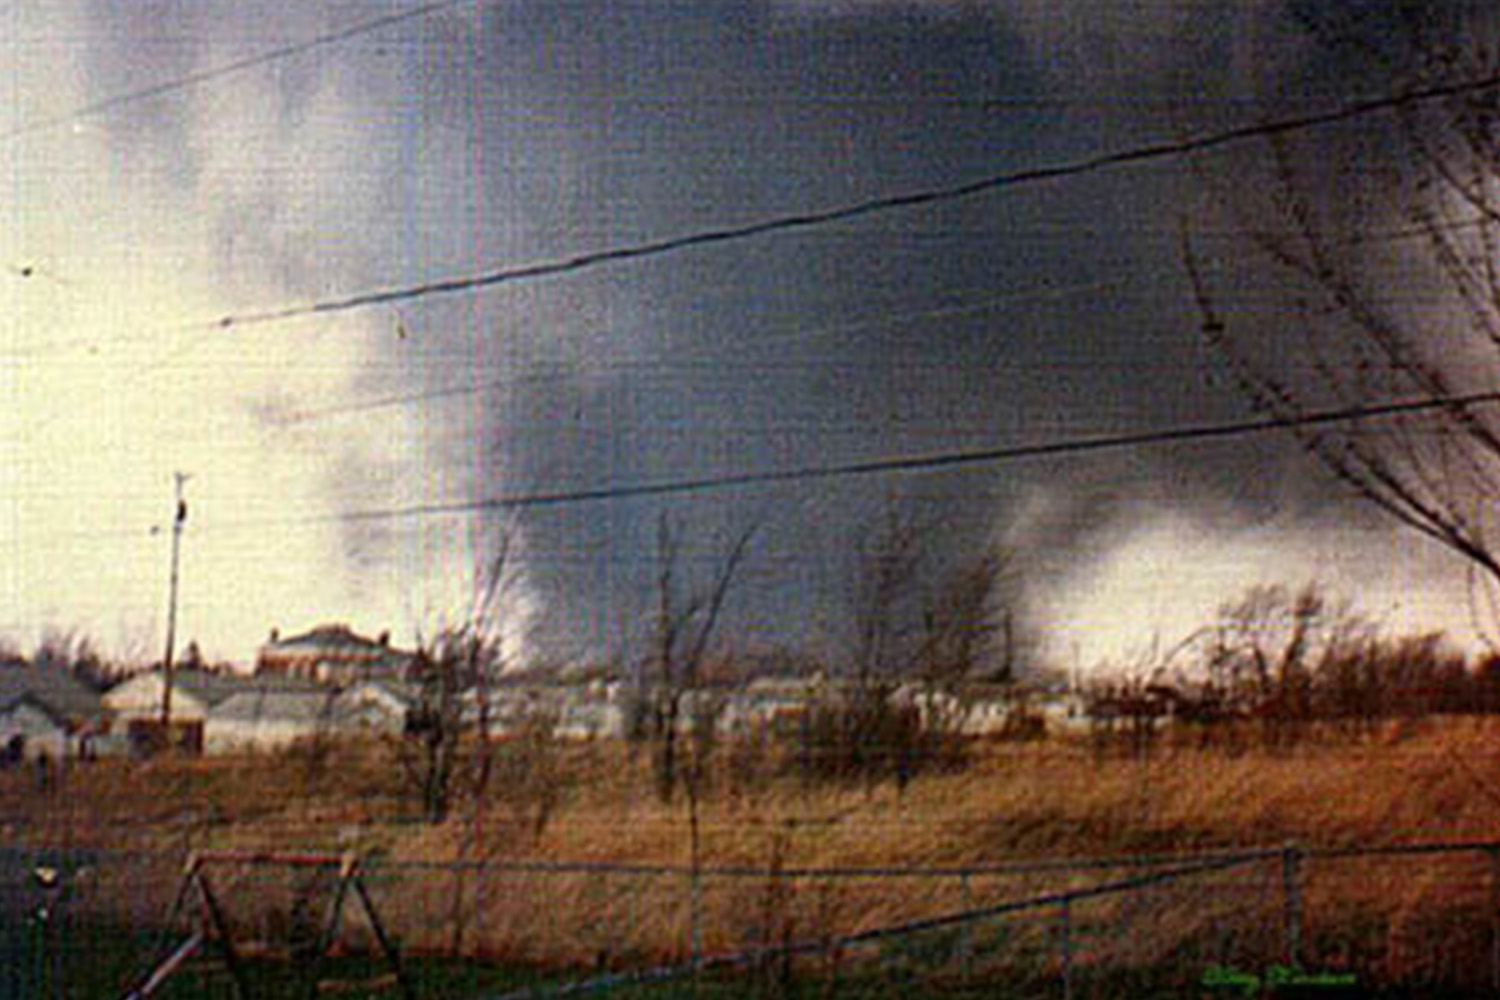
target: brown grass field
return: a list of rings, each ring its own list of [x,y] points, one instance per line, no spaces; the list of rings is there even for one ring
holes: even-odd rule
[[[1184,851],[1299,841],[1309,846],[1336,847],[1487,838],[1500,833],[1500,718],[1454,717],[1392,723],[1372,738],[1311,740],[1285,751],[1239,751],[1161,744],[1146,757],[1095,753],[1086,742],[979,743],[964,771],[919,775],[902,791],[891,782],[810,786],[791,775],[744,777],[716,765],[701,799],[703,864],[764,864],[769,840],[779,837],[786,865],[958,865],[1018,858]],[[473,820],[474,804],[460,797],[448,822],[434,827],[417,822],[415,795],[383,745],[338,746],[320,763],[301,753],[78,763],[43,784],[33,768],[0,774],[0,826],[9,845],[177,848],[189,828],[197,846],[341,847],[352,837],[404,859],[449,857]],[[509,773],[484,804],[479,852],[489,857],[686,863],[688,811],[681,795],[668,805],[657,800],[645,754],[617,743],[557,745],[543,774]],[[544,785],[558,799],[539,834],[533,817],[539,792],[527,784]]]
[[[1089,884],[1074,872],[981,880],[961,888],[954,879],[789,884],[774,875],[787,868],[976,866],[1022,859],[1175,853],[1296,843],[1314,849],[1500,839],[1500,718],[1439,718],[1395,723],[1361,740],[1325,736],[1282,751],[1234,751],[1164,743],[1144,757],[1098,752],[1085,741],[976,745],[964,771],[920,775],[902,790],[891,783],[811,786],[789,774],[749,774],[719,761],[699,803],[700,865],[760,869],[766,877],[705,882],[700,904],[699,945],[707,953],[830,931],[858,930],[971,905]],[[462,799],[442,825],[420,823],[414,794],[385,745],[341,746],[324,755],[305,752],[209,759],[110,760],[72,766],[44,786],[34,768],[0,775],[0,817],[6,846],[136,848],[178,852],[193,848],[308,848],[373,852],[395,863],[461,859],[688,865],[692,857],[686,800],[658,801],[646,753],[613,743],[551,745],[542,761],[518,755],[480,811]],[[405,942],[413,948],[487,953],[529,962],[610,967],[683,955],[691,945],[683,880],[570,875],[483,882],[469,875],[427,871],[376,891]],[[1427,863],[1329,871],[1307,884],[1308,936],[1336,964],[1378,951],[1383,975],[1475,963],[1489,952],[1483,859]],[[1207,915],[1187,891],[1102,907],[1093,915],[1102,925],[1134,915],[1135,927],[1177,928],[1138,947],[1163,960]],[[1257,918],[1274,924],[1278,903],[1269,889]],[[556,802],[540,824],[535,804],[551,794]]]

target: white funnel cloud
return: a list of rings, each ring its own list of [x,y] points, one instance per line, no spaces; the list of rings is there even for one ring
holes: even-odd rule
[[[1319,585],[1334,599],[1348,602],[1351,611],[1396,636],[1442,631],[1463,648],[1481,649],[1463,572],[1455,572],[1453,559],[1420,539],[1361,524],[1280,520],[1258,522],[1179,509],[1159,512],[1109,532],[1098,548],[1078,553],[1074,568],[1034,582],[1029,593],[1032,612],[1043,625],[1047,659],[1056,666],[1087,671],[1128,667],[1157,652],[1167,651],[1215,621],[1220,608],[1243,597],[1250,588],[1261,585]]]

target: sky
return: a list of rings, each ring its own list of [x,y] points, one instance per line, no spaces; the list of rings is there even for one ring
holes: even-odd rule
[[[502,629],[517,658],[631,655],[654,607],[658,523],[666,516],[682,536],[684,577],[705,581],[739,533],[756,530],[724,626],[747,643],[846,647],[858,533],[898,510],[922,523],[932,566],[950,566],[990,542],[1011,550],[1023,585],[1015,598],[1055,663],[1090,668],[1187,635],[1250,585],[1318,581],[1397,631],[1440,629],[1474,642],[1465,565],[1353,501],[1285,440],[1267,435],[883,476],[815,478],[670,496],[462,510],[494,497],[574,492],[1244,420],[1250,411],[1204,343],[1180,248],[1185,226],[1229,274],[1240,256],[1222,194],[1254,174],[1237,152],[1165,159],[947,202],[470,290],[256,324],[217,320],[567,258],[1059,163],[1258,120],[1269,92],[1290,112],[1318,111],[1361,93],[1290,2],[831,0],[466,0],[427,10],[396,0],[147,0],[131,3],[0,3],[0,631],[27,645],[46,628],[83,631],[116,655],[149,660],[164,642],[174,473],[187,473],[178,635],[215,656],[248,663],[264,637],[337,621],[413,644],[469,617],[505,539]],[[1228,282],[1253,292],[1273,283],[1247,267]]]

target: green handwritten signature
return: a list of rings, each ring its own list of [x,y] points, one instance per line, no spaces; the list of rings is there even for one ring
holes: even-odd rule
[[[1205,972],[1201,982],[1204,987],[1244,990],[1244,996],[1253,996],[1259,992],[1262,986],[1277,987],[1319,987],[1336,988],[1354,986],[1357,980],[1353,973],[1315,972],[1306,971],[1297,966],[1271,965],[1260,976],[1234,968],[1220,965],[1211,965]]]

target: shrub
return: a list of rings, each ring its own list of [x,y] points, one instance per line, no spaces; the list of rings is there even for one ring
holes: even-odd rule
[[[793,735],[792,760],[798,774],[808,783],[861,781],[870,784],[893,779],[901,789],[922,771],[959,769],[966,760],[966,747],[959,733],[936,722],[927,725],[917,705],[898,703],[892,685],[870,682],[819,697],[804,713]]]

